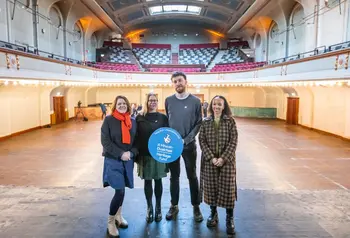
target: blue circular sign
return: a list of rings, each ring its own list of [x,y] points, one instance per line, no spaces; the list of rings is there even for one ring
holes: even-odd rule
[[[148,148],[150,153],[153,158],[159,162],[164,163],[168,163],[172,162],[176,160],[181,156],[183,149],[183,141],[181,135],[175,130],[171,128],[167,127],[162,127],[153,132],[148,142]]]

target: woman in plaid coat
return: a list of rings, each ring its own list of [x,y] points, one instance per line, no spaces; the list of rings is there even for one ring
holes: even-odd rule
[[[222,96],[215,96],[210,103],[209,110],[210,116],[203,121],[199,135],[199,142],[202,150],[201,165],[200,180],[201,194],[204,195],[204,202],[210,205],[211,213],[207,221],[207,226],[212,227],[217,226],[218,220],[217,207],[221,207],[226,208],[226,225],[228,234],[234,234],[234,226],[233,211],[235,203],[237,199],[236,182],[236,164],[235,153],[237,145],[237,139],[238,135],[235,121],[233,117],[229,106],[226,99]]]

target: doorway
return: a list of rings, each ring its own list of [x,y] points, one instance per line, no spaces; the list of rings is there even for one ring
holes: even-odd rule
[[[287,108],[286,123],[289,124],[296,125],[298,124],[299,108],[299,98],[293,97],[288,97],[287,100]]]
[[[195,96],[200,99],[201,103],[205,102],[204,101],[204,94],[192,94]]]
[[[65,121],[65,105],[64,96],[54,96],[53,99],[53,103],[54,111],[56,118],[56,124],[61,123]]]

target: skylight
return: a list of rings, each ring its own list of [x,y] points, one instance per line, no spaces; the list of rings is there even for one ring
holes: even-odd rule
[[[189,5],[160,5],[162,6],[157,6],[149,7],[149,10],[151,15],[164,14],[173,13],[177,13],[194,14],[199,15],[201,11],[201,7]]]

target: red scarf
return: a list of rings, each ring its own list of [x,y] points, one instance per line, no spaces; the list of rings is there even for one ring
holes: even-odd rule
[[[128,113],[119,113],[116,109],[112,114],[115,118],[121,121],[122,142],[122,143],[126,144],[130,144],[131,142],[130,129],[132,128],[132,124],[130,114]]]

